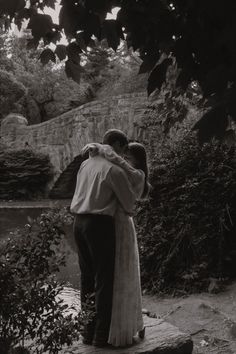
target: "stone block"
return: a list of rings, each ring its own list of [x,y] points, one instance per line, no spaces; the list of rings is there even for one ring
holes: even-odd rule
[[[182,332],[176,327],[168,323],[161,319],[154,318],[150,318],[145,315],[144,320],[146,328],[146,334],[144,339],[135,338],[135,344],[129,347],[123,348],[96,348],[92,346],[88,345],[83,345],[80,341],[76,343],[71,347],[63,350],[60,354],[152,354],[191,354],[193,349],[193,343],[190,336]]]

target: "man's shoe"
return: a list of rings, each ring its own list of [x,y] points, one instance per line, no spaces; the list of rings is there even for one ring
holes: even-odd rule
[[[138,332],[138,335],[140,339],[144,339],[145,335],[145,327],[143,327],[143,329]]]
[[[110,347],[111,345],[105,340],[99,340],[95,339],[97,340],[93,340],[92,345],[96,347],[101,348]]]
[[[93,343],[93,338],[88,338],[84,337],[82,341],[83,344],[88,345],[92,345]]]
[[[93,343],[93,337],[89,336],[82,336],[83,340],[82,338],[82,342],[83,344],[92,345]]]
[[[88,345],[92,345],[93,340],[94,336],[94,331],[82,330],[81,333],[82,339],[82,343]]]

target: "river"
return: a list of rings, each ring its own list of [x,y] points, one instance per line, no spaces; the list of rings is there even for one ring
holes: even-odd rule
[[[22,227],[29,222],[29,218],[34,219],[38,217],[42,212],[51,208],[68,205],[68,201],[59,202],[51,201],[43,201],[39,202],[0,202],[0,240],[9,237],[11,232],[18,228]],[[66,303],[73,304],[78,306],[79,290],[80,286],[79,281],[79,271],[78,258],[72,232],[72,226],[66,228],[65,241],[63,245],[66,255],[66,266],[61,268],[60,272],[56,275],[59,281],[63,281],[65,285],[63,293],[63,297]]]

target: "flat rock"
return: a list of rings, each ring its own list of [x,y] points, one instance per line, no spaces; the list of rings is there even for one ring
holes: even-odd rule
[[[191,354],[193,347],[193,343],[189,335],[181,332],[178,328],[168,323],[161,319],[146,317],[148,316],[144,316],[144,320],[146,329],[146,334],[144,339],[135,338],[135,344],[130,347],[122,348],[117,348],[113,347],[107,348],[95,348],[95,347],[82,344],[81,341],[74,343],[73,346],[64,349],[62,353],[65,354],[130,354],[147,354],[151,353],[164,354]]]

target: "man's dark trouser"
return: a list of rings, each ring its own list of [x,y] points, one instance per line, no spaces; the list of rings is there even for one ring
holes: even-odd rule
[[[113,287],[115,252],[115,227],[114,218],[110,216],[94,214],[76,214],[74,222],[74,234],[78,249],[79,262],[81,273],[81,304],[85,302],[88,296],[95,292],[95,315],[92,322],[85,329],[85,337],[93,337],[95,341],[107,341],[108,337],[111,318]]]

